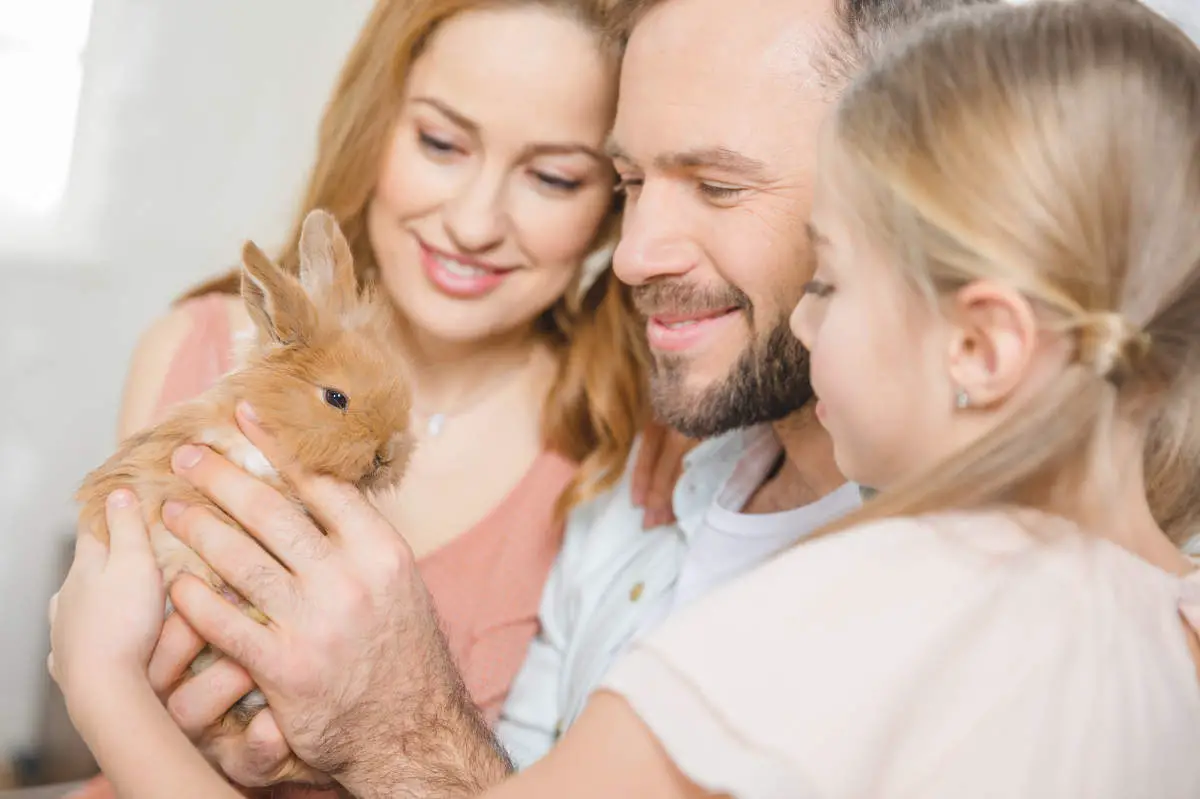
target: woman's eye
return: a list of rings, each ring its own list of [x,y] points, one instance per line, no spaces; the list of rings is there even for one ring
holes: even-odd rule
[[[449,142],[435,137],[423,132],[419,132],[418,137],[420,144],[426,149],[438,154],[448,154],[455,152],[456,148]]]
[[[324,401],[329,405],[339,410],[345,411],[348,406],[348,397],[343,393],[335,389],[328,388],[324,390]]]
[[[578,180],[573,180],[543,172],[535,171],[533,173],[537,180],[547,187],[558,191],[567,192],[573,192],[582,186],[582,181]]]
[[[834,287],[827,282],[815,280],[811,280],[804,284],[802,291],[804,295],[811,295],[818,298],[824,298],[829,296],[834,292]]]

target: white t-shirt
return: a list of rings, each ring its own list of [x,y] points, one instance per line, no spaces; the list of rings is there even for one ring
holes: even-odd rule
[[[604,680],[604,687],[623,695],[682,771],[705,790],[744,799],[1182,799],[1200,798],[1200,688],[1180,617],[1200,626],[1200,571],[1184,579],[1162,571],[1106,540],[1087,535],[1065,520],[1025,511],[1021,516],[979,512],[882,521],[802,545],[696,602],[635,643]]]
[[[621,480],[610,492],[572,511],[561,550],[548,580],[539,612],[540,632],[512,686],[497,727],[497,736],[522,769],[543,756],[580,714],[593,691],[631,642],[689,603],[797,541],[837,515],[860,506],[859,488],[851,483],[809,505],[783,513],[747,516],[738,512],[761,483],[781,453],[781,445],[769,425],[733,431],[702,443],[688,454],[672,499],[677,523],[643,531],[643,510],[632,503],[630,480],[635,454]]]

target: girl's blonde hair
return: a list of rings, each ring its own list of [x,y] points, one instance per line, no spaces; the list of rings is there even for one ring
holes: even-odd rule
[[[1027,5],[973,9],[939,16],[878,57],[845,93],[830,128],[834,162],[848,178],[854,207],[863,214],[864,229],[895,254],[917,291],[934,300],[978,279],[995,279],[1020,290],[1049,327],[1074,337],[1074,361],[1043,395],[946,463],[885,491],[833,530],[875,519],[999,503],[1053,507],[1059,490],[1073,488],[1104,465],[1089,455],[1118,418],[1146,427],[1145,473],[1151,506],[1161,527],[1178,542],[1194,531],[1198,513],[1194,483],[1200,475],[1200,443],[1196,431],[1200,376],[1200,52],[1180,30],[1135,2],[1116,0],[1037,0]]]
[[[333,213],[351,246],[360,283],[372,281],[377,271],[376,259],[367,235],[366,213],[399,112],[409,69],[436,27],[460,12],[478,8],[541,6],[568,15],[596,34],[596,44],[612,57],[615,74],[618,51],[606,36],[610,0],[378,0],[342,69],[320,125],[316,159],[292,229],[278,258],[282,266],[295,274],[299,261],[299,235],[304,217],[315,208]],[[547,397],[542,419],[544,445],[580,463],[580,471],[559,502],[560,513],[617,482],[649,410],[645,384],[648,360],[642,325],[632,304],[629,291],[607,268],[584,295],[572,288],[536,322],[537,329],[559,354],[558,376]],[[180,300],[211,293],[237,294],[241,283],[236,269],[190,290]],[[616,199],[593,244],[598,251],[616,238],[620,207]]]

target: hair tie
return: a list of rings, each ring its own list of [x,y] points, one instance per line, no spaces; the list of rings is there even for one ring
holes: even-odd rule
[[[1093,369],[1097,375],[1118,386],[1135,372],[1150,350],[1152,341],[1150,335],[1129,321],[1123,314],[1111,312],[1087,315],[1078,326],[1078,361]]]

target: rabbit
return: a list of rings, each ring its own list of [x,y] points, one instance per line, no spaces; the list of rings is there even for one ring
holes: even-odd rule
[[[368,288],[358,291],[350,249],[333,216],[318,209],[306,215],[301,228],[299,280],[278,267],[251,240],[244,244],[241,294],[254,324],[254,337],[244,341],[235,356],[237,365],[206,392],[172,408],[160,423],[123,441],[115,454],[85,477],[76,494],[82,527],[106,542],[105,496],[122,486],[136,493],[166,585],[184,571],[202,578],[259,623],[266,617],[224,583],[203,561],[165,528],[160,515],[163,502],[172,499],[207,508],[232,527],[238,524],[184,480],[173,474],[170,464],[173,451],[185,442],[206,444],[300,503],[263,454],[240,433],[233,418],[236,401],[249,400],[265,430],[271,433],[291,459],[311,471],[354,483],[365,491],[384,491],[399,484],[412,447],[409,429],[411,394],[402,373],[402,357],[396,344],[392,305]],[[233,730],[244,728],[267,703],[256,688],[241,699],[221,722]],[[195,675],[221,656],[209,646],[190,664]]]

